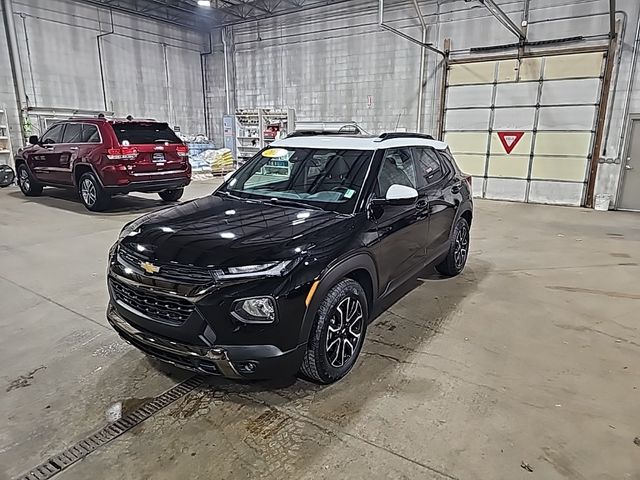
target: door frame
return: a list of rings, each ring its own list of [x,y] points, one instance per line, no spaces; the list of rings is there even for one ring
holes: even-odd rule
[[[629,154],[633,138],[632,137],[634,122],[638,121],[638,126],[640,126],[640,114],[629,114],[626,120],[625,136],[623,152],[620,158],[620,172],[617,185],[614,206],[614,210],[629,211],[640,211],[640,209],[624,209],[619,207],[621,199],[624,180],[626,172],[624,165]]]

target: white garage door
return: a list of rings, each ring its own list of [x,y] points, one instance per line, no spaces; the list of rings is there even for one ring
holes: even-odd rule
[[[604,64],[604,52],[597,52],[541,56],[516,59],[458,63],[451,64],[448,75],[444,130],[445,137],[461,168],[474,177],[474,195],[485,198],[570,205],[581,205],[585,196],[589,163],[594,139]]]

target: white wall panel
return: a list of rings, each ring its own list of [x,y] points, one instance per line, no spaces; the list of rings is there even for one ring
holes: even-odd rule
[[[523,82],[519,83],[511,83],[497,84],[496,100],[495,102],[496,106],[521,106],[526,105],[531,106],[535,106],[537,102],[538,86],[540,85],[536,82]]]
[[[507,200],[524,202],[526,193],[527,181],[523,180],[499,178],[488,178],[486,182],[486,190],[485,197],[490,199]]]
[[[462,107],[491,107],[492,92],[493,86],[491,85],[474,85],[470,86],[457,86],[448,88],[447,103],[447,108]]]
[[[534,180],[530,182],[529,201],[537,203],[554,204],[562,205],[579,206],[582,200],[585,186],[581,183],[558,182],[538,181]]]
[[[516,108],[501,108],[495,109],[493,128],[493,130],[533,130],[536,110],[535,108],[521,107]]]
[[[489,126],[489,121],[491,110],[489,109],[472,109],[468,110],[452,110],[447,113],[445,127],[446,130],[488,130]]]
[[[598,100],[600,89],[600,78],[594,78],[592,79],[566,80],[561,80],[545,82],[543,84],[541,100],[541,104],[546,105],[581,104],[596,104]]]
[[[469,63],[454,65],[451,66],[449,74],[449,85],[480,84],[493,82],[495,75],[495,62],[479,62],[477,63]]]
[[[594,128],[595,124],[595,117],[597,110],[596,106],[566,106],[564,107],[542,107],[540,110],[538,124],[538,130],[590,130]]]

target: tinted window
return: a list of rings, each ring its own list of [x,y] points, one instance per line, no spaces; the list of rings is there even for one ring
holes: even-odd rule
[[[49,129],[46,133],[42,136],[41,141],[42,144],[53,144],[60,143],[63,131],[64,124],[57,124]]]
[[[82,129],[83,127],[82,136],[82,142],[87,143],[100,143],[100,138],[97,127],[95,125],[87,124],[83,124]]]
[[[413,159],[410,150],[407,148],[386,149],[378,179],[379,195],[383,197],[391,185],[397,184],[417,188],[415,168]]]
[[[373,155],[373,151],[282,147],[265,149],[257,155],[235,175],[223,189],[235,195],[250,198],[274,199],[288,200],[342,213],[352,212],[363,186],[365,176]]]
[[[441,180],[446,175],[446,169],[443,165],[439,156],[435,149],[428,147],[414,147],[413,150],[419,174],[421,178],[421,184],[424,186],[429,186],[434,184]]]
[[[63,137],[62,143],[80,143],[82,136],[82,124],[70,123],[66,127]]]
[[[164,142],[175,143],[181,143],[181,141],[166,123],[148,122],[150,123],[136,122],[128,122],[126,123],[114,123],[112,126],[120,143],[127,142],[130,144],[151,144]]]

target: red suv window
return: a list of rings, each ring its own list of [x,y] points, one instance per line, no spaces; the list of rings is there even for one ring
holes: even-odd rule
[[[176,143],[182,143],[167,123],[149,122],[151,123],[133,122],[115,123],[112,126],[120,144],[126,141],[130,144],[134,145],[145,144],[150,144],[163,142]]]

